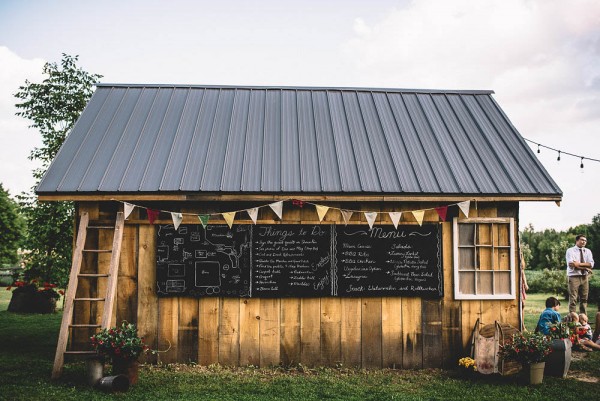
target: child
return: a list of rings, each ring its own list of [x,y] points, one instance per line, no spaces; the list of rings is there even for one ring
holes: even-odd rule
[[[588,318],[586,314],[582,313],[579,316],[579,320],[580,326],[578,329],[579,340],[581,344],[585,346],[594,350],[600,350],[600,345],[593,342],[592,339],[592,332],[591,327],[588,322]]]
[[[541,314],[536,327],[535,332],[540,332],[546,335],[550,335],[550,325],[557,323],[561,321],[561,317],[558,311],[560,305],[560,301],[554,297],[548,297],[545,303],[546,308]]]
[[[569,326],[573,335],[572,334],[573,349],[576,350],[588,352],[591,352],[595,349],[600,350],[600,346],[585,337],[588,330],[580,322],[579,315],[575,312],[571,312],[566,316],[565,321],[569,322]],[[587,321],[587,317],[585,314],[581,314],[585,317],[585,325],[589,326]]]

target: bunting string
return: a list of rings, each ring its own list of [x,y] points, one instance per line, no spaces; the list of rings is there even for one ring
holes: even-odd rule
[[[123,201],[113,200],[124,204],[125,219],[127,219],[135,208],[146,209],[148,220],[152,224],[157,220],[160,213],[170,214],[176,230],[182,222],[184,216],[192,216],[197,217],[205,229],[210,218],[214,216],[218,216],[222,217],[230,228],[233,226],[236,215],[243,212],[247,213],[254,224],[256,224],[259,209],[267,207],[271,209],[281,221],[283,210],[283,203],[290,200],[294,206],[302,208],[306,205],[310,205],[315,207],[319,220],[322,221],[329,210],[336,210],[340,212],[343,218],[345,224],[347,224],[354,213],[363,214],[371,229],[380,214],[388,214],[396,230],[401,217],[411,213],[419,225],[422,225],[425,212],[435,210],[438,216],[441,221],[446,221],[448,208],[452,206],[457,206],[464,216],[468,218],[469,214],[471,200],[440,206],[409,211],[395,212],[393,211],[389,212],[358,210],[332,207],[302,200],[289,198],[288,199],[250,208],[231,211],[200,214],[196,213],[185,213],[166,210],[160,210],[149,208]]]

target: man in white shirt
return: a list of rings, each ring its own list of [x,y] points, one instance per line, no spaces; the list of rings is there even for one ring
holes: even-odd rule
[[[566,256],[568,281],[569,301],[569,312],[575,312],[578,299],[580,304],[580,313],[585,313],[587,316],[587,306],[589,287],[589,282],[588,278],[592,271],[594,264],[592,253],[589,249],[585,248],[587,241],[586,237],[580,234],[576,236],[576,245],[566,251]]]

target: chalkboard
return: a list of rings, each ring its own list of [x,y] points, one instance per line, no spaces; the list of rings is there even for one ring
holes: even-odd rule
[[[201,225],[181,225],[176,231],[172,225],[160,225],[157,230],[157,292],[159,296],[285,297],[317,297],[336,296],[353,297],[376,296],[417,296],[426,298],[441,297],[443,293],[439,225],[409,226],[378,226],[371,229],[360,226],[317,225],[238,225],[231,228],[225,225],[208,225],[205,230]]]

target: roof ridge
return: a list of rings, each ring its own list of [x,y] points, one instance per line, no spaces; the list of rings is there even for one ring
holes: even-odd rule
[[[486,95],[493,94],[494,90],[471,90],[449,89],[419,89],[397,88],[356,87],[345,87],[297,86],[245,85],[213,85],[191,84],[157,84],[123,83],[96,83],[96,87],[104,87],[159,88],[187,88],[210,89],[235,89],[258,90],[284,90],[331,91],[375,92],[413,93],[444,94],[482,94]]]

